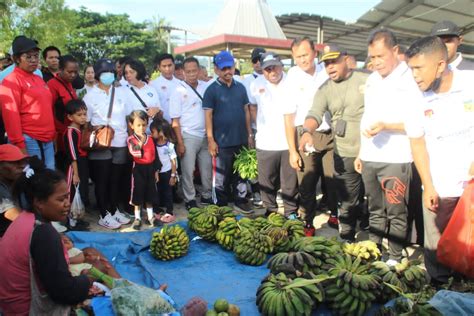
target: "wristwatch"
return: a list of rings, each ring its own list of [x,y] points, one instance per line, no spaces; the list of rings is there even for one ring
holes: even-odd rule
[[[299,134],[300,138],[303,134],[308,133],[311,135],[312,135],[311,131],[307,128],[303,127],[299,132]]]
[[[176,177],[176,173],[171,173],[171,177]]]

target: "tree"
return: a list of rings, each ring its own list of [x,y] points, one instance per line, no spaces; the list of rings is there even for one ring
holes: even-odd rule
[[[104,15],[81,8],[77,15],[78,24],[76,29],[72,31],[68,39],[67,49],[81,61],[85,63],[94,63],[97,59],[105,57],[115,59],[124,56],[130,56],[140,60],[150,67],[157,52],[161,51],[166,44],[159,35],[152,27],[147,27],[147,23],[133,23],[126,14],[106,14]]]
[[[14,37],[18,35],[25,35],[38,41],[40,47],[44,48],[50,45],[54,45],[63,50],[66,45],[67,35],[76,25],[75,12],[64,6],[64,0],[38,0],[34,1],[20,0],[0,0],[0,14],[2,29],[0,33],[0,48],[4,51],[8,50]]]

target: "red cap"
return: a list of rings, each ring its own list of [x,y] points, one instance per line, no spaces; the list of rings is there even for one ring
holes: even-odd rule
[[[9,144],[3,144],[5,145],[0,145],[0,161],[8,161],[6,162],[18,161],[30,157],[27,155],[23,154],[21,150],[16,146]]]

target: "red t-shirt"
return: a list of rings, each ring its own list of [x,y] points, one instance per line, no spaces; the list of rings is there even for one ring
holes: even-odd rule
[[[53,79],[49,80],[47,83],[52,95],[52,105],[54,116],[54,120],[57,136],[57,145],[60,151],[64,151],[63,137],[62,137],[67,127],[71,122],[67,118],[65,111],[65,106],[69,101],[73,99],[77,99],[77,95],[71,83],[65,81],[60,78],[56,75]]]
[[[38,76],[16,67],[11,74],[5,78],[0,86],[0,102],[2,109],[2,114],[5,126],[6,132],[11,143],[21,148],[25,148],[23,133],[34,139],[44,142],[49,142],[54,140],[55,134],[55,130],[52,106],[52,95],[46,83]]]

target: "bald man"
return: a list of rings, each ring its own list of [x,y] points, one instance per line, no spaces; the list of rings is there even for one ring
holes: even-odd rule
[[[410,141],[413,157],[421,178],[423,186],[423,209],[425,236],[424,243],[425,266],[434,284],[445,283],[451,275],[450,269],[437,261],[436,253],[438,242],[451,217],[468,179],[474,177],[474,148],[472,140],[474,136],[474,108],[472,104],[474,93],[472,86],[474,79],[474,71],[460,71],[448,66],[448,51],[442,40],[436,36],[429,36],[415,41],[405,53],[414,78],[419,88],[423,93],[422,99],[413,109],[413,113],[407,116],[405,127]]]

